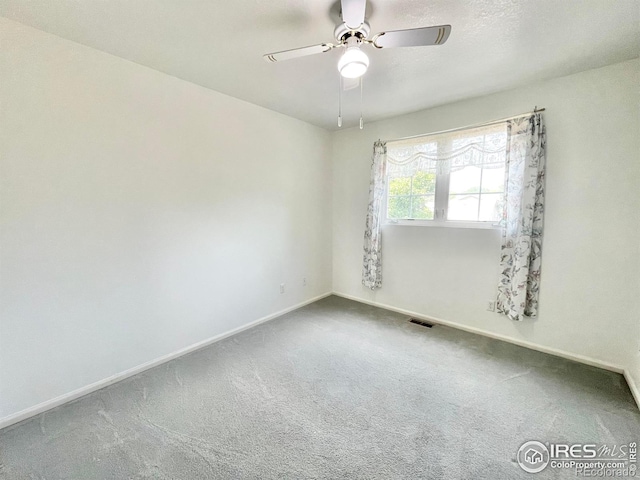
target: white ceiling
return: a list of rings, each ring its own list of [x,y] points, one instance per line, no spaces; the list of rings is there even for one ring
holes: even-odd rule
[[[338,101],[337,51],[270,65],[261,58],[264,53],[332,41],[338,2],[325,0],[0,0],[0,15],[212,89],[329,129],[335,129]],[[364,79],[364,119],[371,121],[505,89],[542,79],[565,75],[638,57],[640,41],[640,0],[370,0],[367,15],[373,32],[442,24],[454,26],[448,42],[442,46],[376,50],[365,46],[372,64]],[[358,116],[357,90],[345,93],[345,126],[356,125]]]

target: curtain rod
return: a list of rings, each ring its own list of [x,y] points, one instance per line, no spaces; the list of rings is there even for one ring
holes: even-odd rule
[[[521,114],[495,120],[487,122],[479,123],[461,127],[445,130],[433,132],[389,140],[384,143],[394,142],[413,139],[423,137],[447,133],[479,127],[488,126],[500,123],[517,118],[523,117],[532,114],[539,113],[545,111],[545,108],[538,109],[536,105],[533,111],[527,112]]]

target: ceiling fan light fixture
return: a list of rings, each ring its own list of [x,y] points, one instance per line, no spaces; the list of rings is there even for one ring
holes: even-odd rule
[[[341,75],[346,78],[357,78],[363,75],[367,71],[369,64],[369,57],[357,46],[349,46],[338,62],[338,69]]]

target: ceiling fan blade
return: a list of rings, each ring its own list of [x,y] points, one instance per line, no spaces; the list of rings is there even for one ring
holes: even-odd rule
[[[334,44],[322,43],[322,44],[277,52],[262,55],[264,59],[269,62],[277,62],[296,58],[311,55],[322,53],[326,52],[334,48]]]
[[[443,25],[439,26],[427,27],[420,28],[382,32],[376,35],[372,40],[375,47],[380,48],[405,47],[416,46],[440,45],[446,42],[451,31],[451,25]]]
[[[365,20],[366,0],[341,0],[342,20],[350,29],[356,29],[362,25]]]

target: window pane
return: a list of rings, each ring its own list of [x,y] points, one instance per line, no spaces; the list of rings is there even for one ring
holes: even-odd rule
[[[450,177],[450,183],[449,194],[478,193],[480,190],[480,176],[481,168],[474,166],[467,166],[460,170],[451,172]]]
[[[397,197],[389,196],[388,201],[388,208],[387,217],[394,219],[403,219],[410,218],[411,202],[411,196],[401,196]]]
[[[480,210],[479,221],[491,221],[496,222],[500,220],[502,210],[503,198],[502,192],[497,194],[485,194],[481,195],[480,204]]]
[[[401,177],[399,178],[389,178],[389,195],[411,195],[411,177]]]
[[[420,171],[414,175],[413,180],[413,186],[412,193],[413,195],[422,194],[435,194],[435,188],[436,176],[434,172]]]
[[[504,192],[504,179],[505,171],[504,167],[500,168],[484,168],[482,176],[482,193],[489,192]]]
[[[423,196],[412,196],[412,218],[417,219],[434,219],[434,209],[435,195],[425,195]]]
[[[478,217],[478,200],[479,195],[467,194],[459,194],[455,195],[450,195],[449,199],[447,219],[455,221],[477,221]]]

